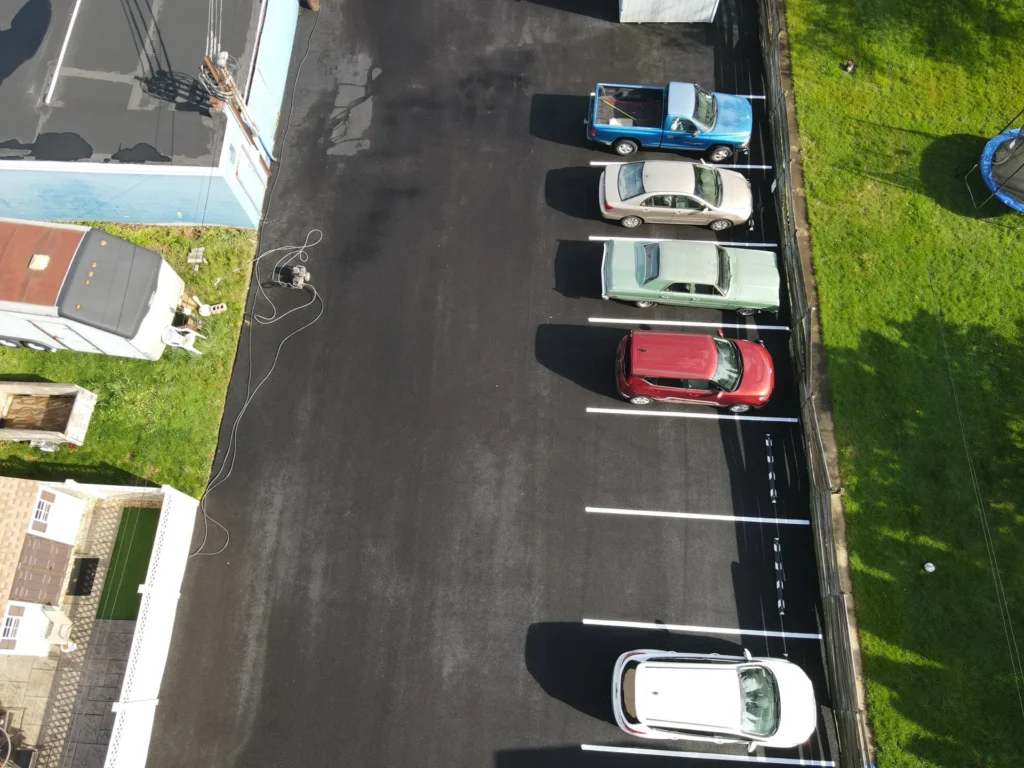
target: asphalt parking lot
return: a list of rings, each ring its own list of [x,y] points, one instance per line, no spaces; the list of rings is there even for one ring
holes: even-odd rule
[[[632,648],[787,655],[811,675],[823,714],[817,735],[799,750],[771,751],[771,760],[831,761],[814,563],[797,405],[784,331],[755,329],[755,322],[786,326],[789,312],[751,321],[728,313],[662,308],[645,311],[599,299],[600,237],[626,234],[597,214],[595,162],[615,159],[585,143],[582,124],[590,91],[598,80],[643,83],[692,80],[728,93],[763,95],[754,5],[724,0],[715,25],[621,26],[609,20],[616,3],[550,0],[512,2],[347,0],[340,11],[325,3],[295,90],[294,109],[263,237],[264,248],[302,242],[313,227],[325,235],[307,262],[326,304],[322,320],[284,348],[278,369],[248,410],[233,475],[210,500],[210,512],[232,532],[224,554],[194,560],[187,572],[148,765],[351,765],[582,766],[709,765],[697,752],[747,758],[743,748],[630,739],[612,721],[609,678],[615,657]],[[627,328],[652,319],[746,325],[724,332],[764,341],[777,363],[777,392],[755,420],[716,419],[710,409],[662,405],[638,415],[613,390],[614,347]],[[777,242],[769,173],[752,169],[756,226],[717,235],[723,242]],[[256,331],[251,356],[257,372],[266,370],[288,322]],[[756,130],[748,163],[771,165],[763,108],[755,102]],[[630,235],[714,240],[704,229],[646,226]],[[232,382],[229,414],[245,394],[246,350]],[[302,18],[293,68],[303,54],[313,17]],[[779,612],[778,566],[784,574],[784,615]],[[675,758],[635,752],[671,749]]]

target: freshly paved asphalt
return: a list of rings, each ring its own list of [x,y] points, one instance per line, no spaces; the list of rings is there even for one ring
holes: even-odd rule
[[[152,768],[181,766],[598,766],[648,763],[656,759],[582,752],[580,743],[665,747],[629,738],[610,722],[610,665],[620,652],[637,647],[738,652],[740,637],[583,626],[584,618],[817,633],[817,584],[810,530],[798,527],[586,514],[586,506],[772,516],[765,435],[772,436],[780,517],[808,517],[804,459],[797,425],[590,414],[586,407],[628,407],[612,393],[612,354],[624,328],[587,324],[588,316],[721,319],[721,315],[660,308],[649,313],[597,299],[599,250],[587,236],[623,232],[597,216],[594,161],[612,158],[584,144],[582,122],[589,92],[597,80],[656,83],[689,78],[731,93],[763,93],[752,4],[725,1],[715,26],[619,26],[581,0],[522,2],[348,0],[339,7],[326,0],[296,87],[294,109],[264,234],[264,248],[302,242],[309,228],[324,230],[308,264],[327,306],[321,320],[284,349],[278,369],[248,411],[232,478],[211,497],[210,512],[232,531],[226,553],[190,562],[148,762]],[[741,638],[752,653],[788,654],[812,674],[822,706],[828,706],[819,641]],[[798,415],[785,332],[762,334],[780,369],[777,393],[761,415]],[[753,171],[759,225],[720,239],[776,241],[769,177]],[[258,377],[289,327],[286,323],[256,330],[253,357]],[[777,611],[773,539],[779,536],[786,576],[784,624]],[[780,756],[828,757],[828,739],[822,728],[809,745]],[[647,227],[652,236],[711,238],[705,229]],[[227,407],[232,414],[245,388],[245,349]],[[749,162],[770,164],[760,126]],[[313,17],[302,17],[293,69],[304,50]],[[301,297],[283,291],[285,309]]]

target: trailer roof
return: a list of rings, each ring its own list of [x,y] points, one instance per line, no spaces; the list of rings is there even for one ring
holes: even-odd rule
[[[0,301],[17,302],[51,307],[55,306],[68,268],[88,228],[69,225],[55,225],[39,222],[28,222],[0,219]],[[50,258],[43,269],[34,269],[30,267],[33,255],[44,255]],[[37,259],[34,266],[39,267],[43,260]]]
[[[157,285],[163,259],[157,253],[97,229],[91,229],[85,236],[68,272],[57,301],[58,316],[130,339],[136,335],[148,311]]]

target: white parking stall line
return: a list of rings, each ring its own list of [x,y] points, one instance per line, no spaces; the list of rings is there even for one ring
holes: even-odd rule
[[[630,509],[616,508],[592,507],[588,506],[584,508],[587,513],[684,519],[718,521],[735,523],[740,522],[810,526],[810,520],[801,519],[713,514]]]
[[[822,640],[822,635],[817,633],[802,633],[775,631],[760,629],[744,629],[655,623],[612,620],[592,619],[584,618],[581,622],[585,625],[602,626],[619,628],[689,632],[700,634],[777,638],[817,640]]]
[[[600,166],[623,165],[627,163],[620,161],[591,161],[590,164],[592,166]]]
[[[733,94],[742,98],[761,100],[765,100],[767,96],[763,95],[736,94]]]
[[[778,247],[778,243],[733,242],[706,240],[659,238],[647,237],[649,238],[590,235],[588,240],[596,242],[600,242],[612,240],[618,240],[638,242],[673,242],[698,243],[720,245],[726,247],[754,247],[758,248],[769,247],[773,248]]]
[[[715,761],[728,761],[777,765],[784,765],[807,766],[819,768],[832,768],[836,765],[833,761],[751,755],[738,755],[670,750],[583,744],[581,748],[585,751],[604,752],[612,753],[697,759],[703,759]]]
[[[702,327],[762,330],[790,331],[790,326],[774,325],[765,325],[734,323],[722,323],[691,321],[672,321],[668,320],[611,318],[591,317],[587,320],[592,323],[604,323],[620,325],[653,325],[687,327]]]
[[[773,166],[769,165],[738,164],[728,164],[716,163],[715,167],[721,168],[744,169],[772,170]]]
[[[591,413],[618,415],[629,415],[655,417],[684,418],[716,420],[748,421],[782,423],[800,423],[796,417],[779,417],[751,416],[736,414],[711,414],[691,412],[667,411],[657,411],[637,409],[624,409],[587,407],[586,412]]]
[[[76,0],[74,7],[71,14],[66,34],[61,48],[59,54],[52,79],[44,101],[46,105],[50,104],[59,77],[62,64],[77,17],[82,0]]]

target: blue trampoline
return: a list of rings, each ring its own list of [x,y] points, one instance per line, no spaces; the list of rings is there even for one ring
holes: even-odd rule
[[[994,196],[1014,210],[1024,213],[1024,126],[1015,128],[1006,128],[986,143],[977,167],[987,188],[992,194],[981,203],[975,202],[975,207],[980,207]],[[1010,123],[1014,124],[1024,114],[1023,110]]]

